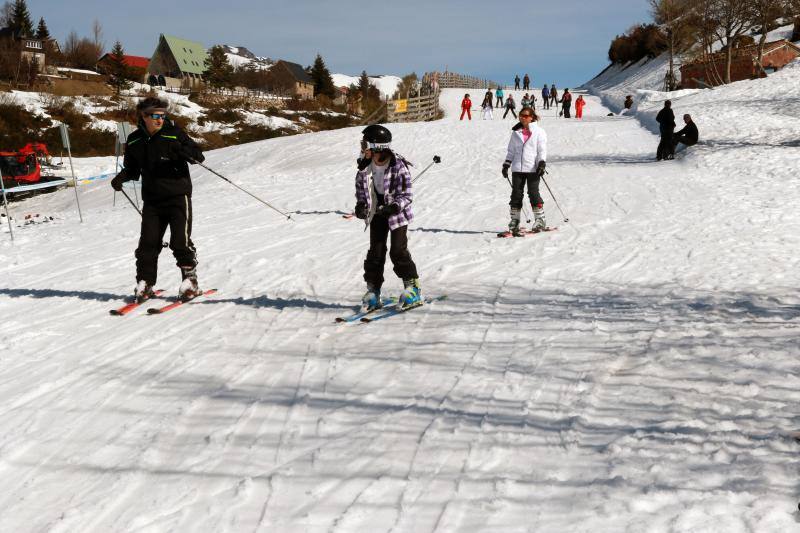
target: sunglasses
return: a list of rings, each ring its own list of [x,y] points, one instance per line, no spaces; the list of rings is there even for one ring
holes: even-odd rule
[[[157,120],[164,120],[168,117],[166,113],[153,113],[148,115],[150,119]]]
[[[532,115],[526,114],[520,114],[519,117],[522,118],[532,118]]]

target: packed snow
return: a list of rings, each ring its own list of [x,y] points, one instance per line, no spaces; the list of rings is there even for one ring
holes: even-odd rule
[[[583,121],[558,119],[555,110],[541,111],[549,140],[547,181],[569,223],[543,184],[547,220],[557,231],[519,239],[495,238],[507,223],[509,188],[500,172],[513,118],[457,120],[464,92],[479,103],[481,91],[444,90],[445,120],[391,125],[395,149],[415,163],[415,176],[438,154],[443,159],[415,184],[410,246],[426,296],[448,294],[448,299],[372,324],[334,324],[335,317],[349,314],[363,293],[362,266],[368,241],[361,221],[341,217],[352,209],[359,127],[280,138],[209,152],[206,165],[293,216],[290,222],[203,169],[194,167],[194,232],[201,284],[220,293],[159,316],[108,316],[132,290],[139,216],[103,182],[79,188],[85,222],[79,224],[71,189],[11,204],[16,241],[0,233],[0,313],[4,320],[0,341],[0,531],[480,531],[783,532],[795,530],[800,446],[786,433],[798,428],[800,407],[800,229],[796,95],[800,71],[796,66],[769,78],[674,98],[676,114],[692,112],[704,143],[680,153],[676,161],[654,162],[657,137],[647,128],[657,95],[629,116],[611,116],[599,97],[588,96]],[[174,295],[180,279],[169,250],[163,252],[158,285]],[[402,286],[387,264],[385,293],[397,294]],[[48,224],[21,224],[27,212],[54,216]]]

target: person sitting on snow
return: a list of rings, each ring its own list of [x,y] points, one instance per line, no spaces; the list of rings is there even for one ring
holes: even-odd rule
[[[675,149],[679,143],[683,144],[688,147],[696,144],[699,139],[699,133],[696,125],[689,114],[685,114],[683,117],[686,126],[674,134],[673,141],[673,155],[675,150]]]

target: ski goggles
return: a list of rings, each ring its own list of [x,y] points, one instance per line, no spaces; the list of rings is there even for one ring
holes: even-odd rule
[[[387,151],[391,149],[391,143],[376,143],[362,142],[362,148],[365,150],[369,150],[375,152],[383,151]]]
[[[167,113],[150,113],[146,115],[148,116],[148,117],[154,120],[166,120],[167,116]]]

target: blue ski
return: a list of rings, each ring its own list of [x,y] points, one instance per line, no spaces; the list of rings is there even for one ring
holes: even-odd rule
[[[428,304],[446,299],[448,295],[441,295],[441,296],[425,298],[422,302],[412,306],[401,308],[394,306],[387,308],[380,314],[362,317],[360,322],[369,323],[393,316],[421,307],[424,304]]]
[[[394,306],[397,302],[397,298],[393,297],[388,297],[386,298],[382,298],[382,303],[383,307],[367,311],[358,311],[351,315],[343,317],[338,317],[334,320],[338,323],[345,323],[354,322],[359,320],[373,313],[381,311],[387,306]]]

